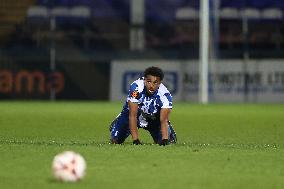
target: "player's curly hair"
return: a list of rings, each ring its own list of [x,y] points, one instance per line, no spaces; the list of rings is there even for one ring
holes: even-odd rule
[[[159,77],[161,81],[163,80],[164,76],[164,74],[161,68],[152,66],[153,67],[149,67],[145,69],[144,73],[144,77],[148,76],[149,75],[156,76],[154,77]]]

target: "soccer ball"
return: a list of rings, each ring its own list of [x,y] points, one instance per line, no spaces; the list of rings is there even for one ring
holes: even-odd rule
[[[76,182],[80,180],[84,177],[86,168],[86,163],[83,157],[79,154],[72,151],[65,151],[55,156],[52,163],[52,168],[53,174],[56,179],[60,181],[67,182]]]

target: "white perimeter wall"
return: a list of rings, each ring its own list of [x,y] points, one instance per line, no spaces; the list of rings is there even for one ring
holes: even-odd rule
[[[284,102],[284,60],[251,60],[245,64],[242,60],[222,60],[216,63],[215,62],[214,72],[211,71],[209,75],[209,102],[275,102]],[[150,66],[157,66],[162,68],[166,74],[163,82],[171,92],[175,101],[183,101],[198,102],[198,61],[188,61],[176,60],[172,61],[166,60],[131,60],[123,61],[119,61],[113,61],[111,64],[111,75],[110,96],[110,100],[115,101],[125,100],[130,83],[137,78],[143,73],[144,69]]]

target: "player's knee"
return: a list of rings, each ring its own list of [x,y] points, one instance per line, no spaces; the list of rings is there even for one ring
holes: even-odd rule
[[[124,142],[121,140],[119,140],[115,138],[111,138],[110,141],[111,144],[122,144]]]
[[[171,134],[169,138],[169,143],[174,144],[177,142],[177,138],[175,133],[173,134]]]
[[[110,139],[110,143],[113,144],[118,144],[118,141],[115,139]]]
[[[174,139],[170,139],[169,143],[172,144],[174,144],[178,141]]]

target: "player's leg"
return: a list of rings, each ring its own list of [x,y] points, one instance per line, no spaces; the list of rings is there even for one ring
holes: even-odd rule
[[[159,144],[160,144],[162,140],[161,127],[160,122],[152,122],[151,124],[150,122],[147,128],[144,128],[149,131],[154,141],[154,143]],[[168,128],[168,132],[169,136],[168,137],[170,136],[170,131],[171,133],[169,126]]]
[[[162,139],[161,128],[159,121],[158,123],[152,123],[148,125],[150,126],[146,128],[150,133],[155,143],[157,144],[161,143]],[[169,143],[176,143],[177,140],[175,131],[174,130],[171,124],[170,123],[169,121],[168,123],[168,135]]]
[[[122,113],[118,114],[117,116],[112,122],[109,127],[109,131],[112,131],[112,129],[117,121],[121,114]]]
[[[128,116],[120,114],[112,123],[110,127],[110,142],[114,144],[120,144],[124,142],[126,138],[130,135],[130,130],[128,124]]]
[[[175,130],[174,131],[173,127],[169,121],[169,127],[170,131],[169,136],[169,142],[172,143],[176,143],[177,142],[177,138]]]

